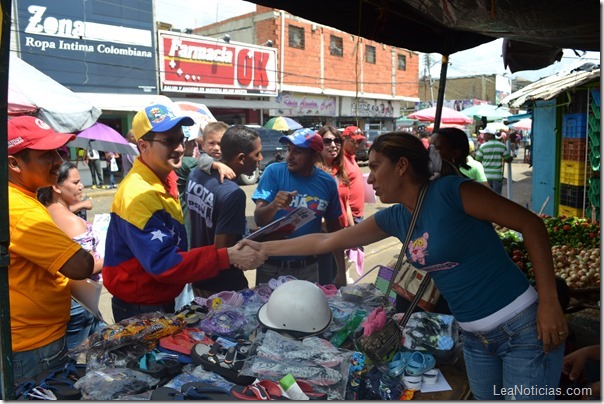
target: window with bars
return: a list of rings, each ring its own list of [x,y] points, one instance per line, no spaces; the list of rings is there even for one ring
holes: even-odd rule
[[[288,29],[289,35],[289,46],[294,48],[301,49],[305,49],[304,32],[304,28],[289,25]]]
[[[335,56],[339,56],[342,57],[343,55],[343,38],[332,35],[330,35],[330,54]]]
[[[366,45],[365,50],[365,59],[367,63],[376,64],[376,49],[374,46]]]
[[[406,71],[406,55],[398,54],[398,70],[401,70]]]

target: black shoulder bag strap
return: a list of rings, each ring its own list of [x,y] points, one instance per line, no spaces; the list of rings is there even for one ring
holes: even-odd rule
[[[410,242],[411,236],[421,209],[422,204],[428,187],[429,182],[426,182],[421,189],[418,198],[409,226],[406,237],[394,268],[385,296],[385,301],[387,301],[393,286],[394,282],[406,259],[406,255],[405,253]],[[430,279],[430,275],[426,274],[422,281],[416,294],[413,300],[410,304],[399,324],[400,327],[404,327],[408,321],[414,309],[417,305],[429,284]]]

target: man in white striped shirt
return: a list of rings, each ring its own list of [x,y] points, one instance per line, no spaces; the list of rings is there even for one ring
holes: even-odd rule
[[[496,192],[501,194],[503,181],[503,165],[504,161],[507,163],[512,162],[513,158],[504,144],[495,137],[495,133],[490,129],[485,129],[480,131],[484,136],[485,141],[476,152],[476,157],[475,159],[483,164],[484,169],[489,186]]]

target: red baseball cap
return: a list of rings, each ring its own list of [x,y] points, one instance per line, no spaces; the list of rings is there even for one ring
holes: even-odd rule
[[[349,136],[350,137],[354,140],[359,140],[366,139],[363,135],[361,130],[358,127],[354,126],[349,126],[344,129],[344,130],[342,134],[343,137]]]
[[[8,120],[8,155],[15,154],[25,149],[42,150],[53,150],[63,146],[76,137],[74,134],[67,134],[55,132],[47,123],[38,118],[31,116],[20,116]]]

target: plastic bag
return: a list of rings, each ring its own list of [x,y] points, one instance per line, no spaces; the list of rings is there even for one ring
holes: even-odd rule
[[[111,172],[115,172],[119,171],[119,168],[115,157],[111,157],[110,162],[110,170]]]
[[[418,312],[412,314],[407,324],[404,329],[404,335],[405,339],[404,346],[411,350],[419,349],[436,350],[449,350],[454,347],[458,332],[458,327],[453,316],[451,315],[427,312]]]
[[[89,372],[77,381],[74,386],[81,391],[83,400],[112,400],[117,398],[122,395],[129,395],[141,393],[152,388],[158,384],[159,380],[141,372],[125,368],[112,368],[106,367]]]
[[[151,313],[145,313],[125,319],[116,324],[110,325],[103,329],[96,332],[90,336],[81,344],[68,352],[68,356],[73,359],[78,363],[88,363],[90,367],[95,367],[99,364],[107,363],[107,361],[114,362],[109,353],[122,347],[139,343],[148,346],[147,342],[152,342],[164,336],[172,335],[185,328],[186,324],[185,320],[180,317],[167,315],[160,312],[155,312]]]
[[[235,307],[226,305],[222,305],[216,310],[211,311],[199,324],[200,329],[210,335],[214,335],[228,337],[235,337],[244,336],[247,328],[248,320],[244,309],[240,307]]]
[[[178,375],[168,382],[165,386],[181,390],[182,385],[191,382],[202,382],[212,384],[228,393],[235,384],[228,381],[221,376],[213,372],[207,371],[201,365],[193,368],[188,367],[184,368],[182,373]]]
[[[428,312],[418,312],[412,314],[408,322],[403,331],[404,341],[404,347],[413,350],[426,350],[433,354],[439,364],[447,364],[454,363],[455,359],[455,354],[460,346],[459,337],[459,326],[452,315]]]
[[[350,359],[353,352],[337,349],[328,341],[318,337],[308,337],[301,341],[290,339],[269,329],[263,337],[258,339],[249,357],[245,362],[240,375],[252,376],[277,382],[283,377],[289,373],[297,380],[305,381],[313,386],[316,391],[326,393],[328,398],[332,400],[340,400],[344,399],[349,370]]]

